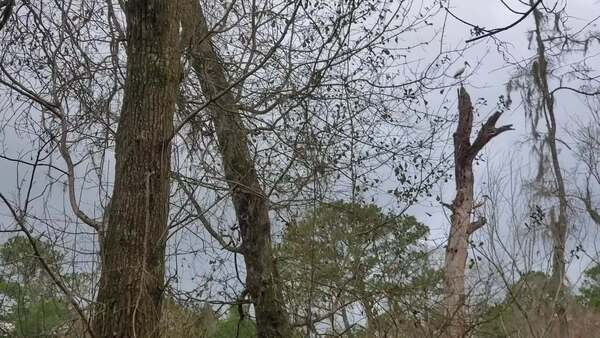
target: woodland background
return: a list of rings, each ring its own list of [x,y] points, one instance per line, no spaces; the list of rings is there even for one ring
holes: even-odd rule
[[[0,336],[18,337],[595,337],[600,327],[600,61],[600,4],[597,0],[479,1],[421,0],[255,0],[209,1],[185,0],[0,0]]]

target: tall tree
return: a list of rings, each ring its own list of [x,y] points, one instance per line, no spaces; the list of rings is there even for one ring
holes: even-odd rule
[[[169,203],[171,142],[176,96],[179,79],[179,59],[177,2],[168,0],[131,0],[126,2],[124,10],[127,21],[127,74],[122,107],[116,139],[116,162],[114,188],[103,238],[101,259],[102,267],[94,325],[97,334],[101,337],[160,337],[161,306],[164,288],[164,261]]]
[[[185,44],[188,40],[192,66],[199,79],[203,93],[210,103],[208,107],[218,143],[222,163],[242,237],[241,251],[246,265],[246,288],[255,306],[258,337],[291,337],[291,331],[272,250],[271,233],[271,222],[269,216],[268,198],[260,183],[254,163],[249,151],[248,132],[236,105],[234,96],[223,65],[211,41],[211,34],[199,3],[195,0],[182,1],[181,13]]]
[[[536,8],[534,12],[535,32],[535,39],[537,46],[537,53],[536,60],[532,65],[534,80],[541,96],[541,112],[546,122],[547,134],[545,141],[548,147],[558,203],[558,215],[552,207],[550,217],[550,230],[553,242],[552,271],[552,279],[557,298],[554,311],[559,320],[559,329],[556,337],[568,337],[568,326],[564,298],[565,290],[565,253],[567,229],[567,216],[568,202],[565,184],[558,155],[557,142],[557,125],[555,112],[554,94],[550,92],[548,80],[548,63],[545,46],[542,34],[542,13]],[[530,0],[532,7],[534,1]]]
[[[533,29],[529,38],[536,53],[521,78],[510,80],[508,90],[521,89],[526,115],[530,122],[533,139],[533,148],[538,157],[536,178],[532,186],[535,193],[535,197],[547,202],[544,212],[548,216],[546,225],[550,235],[552,244],[551,275],[555,299],[554,309],[555,319],[551,323],[552,336],[561,337],[568,337],[568,325],[566,315],[566,299],[565,295],[566,282],[566,253],[569,200],[566,187],[563,165],[560,158],[557,116],[555,109],[556,105],[556,98],[555,94],[560,87],[553,89],[550,82],[553,75],[552,63],[558,60],[566,54],[575,50],[580,43],[568,31],[561,19],[565,14],[563,9],[554,9],[544,12],[539,8],[533,8]],[[534,2],[530,0],[530,6],[534,7]]]
[[[503,113],[498,111],[491,115],[483,125],[472,144],[471,141],[471,133],[473,125],[473,108],[470,97],[463,85],[458,91],[458,108],[459,112],[457,129],[453,136],[454,140],[454,150],[455,172],[456,195],[450,208],[452,212],[450,233],[447,245],[444,266],[444,283],[447,326],[446,332],[448,337],[461,338],[467,334],[467,328],[465,316],[465,272],[468,253],[469,236],[486,223],[485,217],[473,221],[474,206],[473,189],[474,185],[473,164],[475,158],[487,143],[501,133],[512,129],[512,125],[494,126]]]

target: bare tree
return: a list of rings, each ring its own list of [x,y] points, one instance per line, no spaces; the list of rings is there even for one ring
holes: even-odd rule
[[[564,180],[558,155],[557,144],[557,127],[556,116],[554,110],[554,97],[549,88],[548,79],[548,63],[545,52],[545,47],[541,31],[542,29],[542,16],[540,11],[534,9],[535,35],[537,46],[537,60],[533,63],[532,68],[536,82],[541,94],[542,100],[542,111],[546,122],[547,134],[545,140],[550,151],[551,159],[551,165],[555,181],[556,193],[559,203],[557,216],[553,208],[551,211],[550,218],[550,228],[554,244],[553,248],[552,271],[552,279],[558,296],[558,300],[555,305],[555,313],[559,319],[559,329],[557,333],[557,337],[568,337],[568,325],[567,321],[564,297],[560,296],[564,293],[565,267],[565,258],[567,227],[567,215],[568,203]]]
[[[518,80],[512,80],[509,84],[509,92],[513,88],[521,88],[525,106],[526,115],[531,124],[531,130],[534,142],[533,147],[538,157],[536,178],[532,186],[538,198],[549,199],[555,199],[547,209],[542,211],[548,215],[548,229],[552,243],[552,281],[555,292],[554,315],[557,320],[553,320],[550,330],[556,337],[568,337],[568,325],[566,315],[566,300],[565,296],[566,282],[566,247],[567,243],[569,200],[561,160],[559,154],[558,143],[561,142],[557,135],[558,129],[557,116],[555,111],[557,90],[561,88],[551,89],[552,69],[552,62],[560,58],[560,53],[573,51],[581,42],[567,34],[554,36],[555,33],[565,30],[561,18],[565,16],[563,8],[553,9],[537,8],[533,10],[534,27],[529,39],[537,53],[526,70],[523,84]],[[551,17],[555,17],[550,30],[546,29],[546,25]],[[539,131],[540,123],[543,123],[543,131]],[[534,5],[532,0],[529,5]]]
[[[189,0],[182,3],[181,11],[183,28],[188,39],[192,66],[198,77],[205,96],[210,103],[208,107],[215,130],[226,179],[228,183],[242,238],[241,250],[246,266],[246,288],[255,306],[258,333],[259,337],[291,337],[291,332],[272,250],[268,198],[259,181],[255,165],[249,153],[248,133],[235,102],[235,98],[220,59],[214,48],[207,23],[199,3],[194,0]]]
[[[458,92],[458,107],[459,113],[457,129],[454,135],[454,150],[456,195],[453,202],[449,207],[452,211],[450,233],[447,245],[444,266],[444,282],[447,325],[447,336],[457,338],[466,336],[467,328],[465,313],[465,272],[470,236],[487,222],[484,217],[473,221],[473,216],[475,208],[473,194],[474,179],[473,170],[473,161],[486,144],[499,134],[512,129],[512,125],[494,126],[503,113],[498,111],[490,116],[479,131],[474,141],[471,144],[471,133],[473,125],[473,108],[470,97],[465,88],[462,85]]]

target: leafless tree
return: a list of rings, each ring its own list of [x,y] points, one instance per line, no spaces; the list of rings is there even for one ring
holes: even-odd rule
[[[473,162],[483,147],[495,137],[504,132],[512,129],[512,125],[507,125],[496,127],[496,123],[503,113],[498,111],[491,115],[482,126],[475,139],[471,142],[471,133],[473,126],[473,108],[470,97],[465,88],[461,86],[458,92],[458,105],[459,115],[457,128],[454,134],[454,149],[456,196],[453,202],[449,207],[452,211],[450,233],[446,249],[444,268],[444,282],[447,324],[447,336],[452,337],[465,337],[467,330],[467,325],[465,317],[465,272],[470,236],[487,222],[485,218],[473,219],[474,212],[477,207],[474,203],[473,190],[474,185]]]

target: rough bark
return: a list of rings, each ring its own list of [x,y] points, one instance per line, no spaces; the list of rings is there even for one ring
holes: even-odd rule
[[[291,330],[284,303],[272,250],[271,235],[268,200],[260,184],[253,160],[249,151],[248,133],[237,107],[225,70],[213,46],[207,24],[199,3],[194,0],[181,1],[181,16],[183,31],[183,42],[188,48],[192,66],[200,81],[203,93],[210,102],[208,109],[214,126],[226,179],[228,183],[241,233],[242,242],[241,249],[246,267],[246,287],[255,307],[258,337],[273,338],[280,337],[291,338]]]
[[[99,292],[97,298],[98,305],[94,320],[94,327],[99,337],[160,337],[161,306],[164,284],[164,260],[168,210],[171,147],[170,142],[179,76],[178,23],[176,1],[164,0],[128,0],[125,7],[127,22],[127,78],[125,84],[124,97],[116,140],[116,163],[113,193],[104,231],[101,257],[102,261]]]
[[[456,195],[451,207],[452,212],[450,233],[446,250],[444,269],[445,306],[447,322],[445,329],[445,336],[454,338],[465,337],[467,330],[464,307],[465,303],[465,273],[469,239],[471,234],[485,224],[485,219],[472,220],[473,208],[473,188],[474,184],[473,161],[481,149],[493,138],[503,132],[511,129],[511,125],[507,125],[496,128],[495,125],[502,113],[497,111],[485,122],[472,144],[470,139],[473,123],[473,109],[470,96],[462,85],[458,92],[458,104],[459,114],[457,130],[454,134],[454,150]]]
[[[568,325],[566,313],[565,284],[564,286],[566,264],[565,263],[565,255],[567,228],[567,217],[568,203],[564,180],[558,156],[556,133],[557,128],[554,110],[554,97],[549,90],[547,64],[544,41],[541,32],[542,22],[541,14],[537,9],[533,11],[535,26],[535,34],[537,45],[537,74],[533,74],[536,78],[535,82],[540,92],[542,99],[542,109],[546,123],[547,133],[546,141],[550,152],[552,170],[554,175],[554,179],[556,186],[556,196],[558,200],[558,216],[550,219],[550,230],[553,242],[552,277],[552,283],[556,293],[556,300],[554,303],[554,313],[558,320],[558,328],[553,329],[553,335],[557,337],[568,337]]]
[[[596,210],[592,204],[591,191],[590,193],[589,186],[586,189],[586,194],[584,198],[581,199],[584,203],[586,210],[591,218],[594,222],[595,224],[600,226],[600,213]]]

